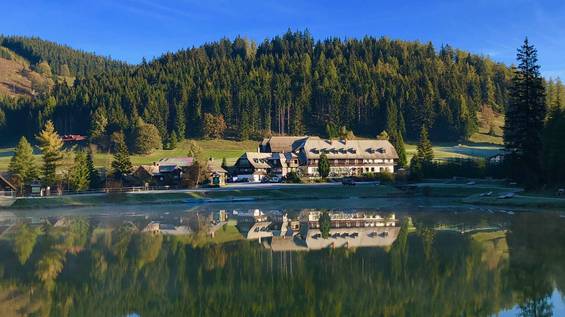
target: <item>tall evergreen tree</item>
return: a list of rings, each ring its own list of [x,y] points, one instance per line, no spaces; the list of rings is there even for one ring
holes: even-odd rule
[[[389,138],[391,143],[394,147],[399,157],[398,163],[399,167],[404,167],[407,163],[407,158],[404,141],[402,135],[402,134],[397,131],[393,133],[392,133]]]
[[[75,154],[74,162],[73,166],[70,171],[69,180],[69,184],[72,190],[79,192],[88,189],[90,182],[90,173],[88,163],[87,154],[83,151],[77,151]]]
[[[123,138],[117,138],[115,146],[114,161],[113,159],[112,164],[113,174],[117,177],[121,178],[125,175],[130,173],[132,169],[132,165],[127,147]]]
[[[542,132],[546,115],[545,90],[538,63],[537,51],[526,38],[517,55],[518,65],[515,70],[512,82],[510,101],[506,111],[506,120],[504,130],[504,143],[511,162],[512,177],[516,177],[530,186],[540,185],[542,173],[541,165],[542,141]]]
[[[330,164],[326,154],[324,153],[322,153],[319,158],[318,165],[318,172],[320,176],[320,177],[324,178],[328,177],[328,176],[330,172]]]
[[[16,183],[20,190],[20,192],[23,188],[23,185],[32,181],[36,179],[39,175],[39,173],[33,155],[33,149],[32,147],[25,137],[22,136],[20,140],[15,149],[14,156],[10,159],[9,170],[10,174],[16,179]]]
[[[101,180],[100,175],[98,171],[95,167],[93,157],[93,153],[90,149],[87,153],[87,165],[89,173],[89,185],[90,189],[99,188],[101,184]]]
[[[417,159],[424,163],[431,163],[434,157],[433,147],[429,139],[428,131],[425,125],[423,125],[421,130],[419,138],[419,142],[417,146],[417,151],[416,155]]]
[[[62,154],[61,150],[63,146],[63,141],[55,130],[54,124],[50,121],[47,121],[44,128],[37,137],[36,137],[42,152],[43,164],[42,172],[43,176],[43,184],[47,186],[53,186],[56,182],[56,171],[62,159]]]

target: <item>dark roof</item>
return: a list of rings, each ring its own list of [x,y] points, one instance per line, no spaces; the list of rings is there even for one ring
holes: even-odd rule
[[[1,188],[0,186],[0,191],[4,189],[5,188],[9,188],[15,191],[16,191],[16,187],[12,184],[5,178],[0,174],[0,182]]]
[[[158,165],[163,166],[172,166],[180,168],[187,167],[189,167],[193,165],[194,159],[191,157],[178,157],[174,158],[163,158],[159,160]]]
[[[289,152],[293,151],[296,147],[297,143],[307,138],[307,136],[273,136],[265,139],[260,143],[260,148],[262,152]]]

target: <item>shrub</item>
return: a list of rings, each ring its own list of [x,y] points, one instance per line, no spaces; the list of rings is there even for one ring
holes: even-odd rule
[[[288,173],[286,176],[285,182],[288,183],[302,183],[302,181],[297,172],[291,171],[293,172]]]
[[[385,171],[386,172],[382,172],[377,175],[377,179],[383,183],[392,183],[395,181],[395,177],[392,173]]]

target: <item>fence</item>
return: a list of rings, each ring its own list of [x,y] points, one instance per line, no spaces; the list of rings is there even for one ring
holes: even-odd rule
[[[133,187],[127,187],[107,188],[93,189],[81,191],[65,190],[61,191],[53,190],[50,191],[50,195],[42,194],[44,195],[38,194],[33,195],[31,196],[42,197],[64,196],[75,195],[92,195],[97,194],[120,193],[127,193],[144,192],[177,189],[181,189],[180,187],[170,186],[146,186],[148,187],[140,186]],[[13,193],[11,197],[15,197],[15,193]],[[0,195],[1,196],[2,191]]]
[[[13,191],[0,191],[0,197],[15,197],[15,192]]]

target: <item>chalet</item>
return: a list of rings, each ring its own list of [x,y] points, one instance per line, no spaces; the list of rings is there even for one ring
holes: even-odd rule
[[[234,167],[239,179],[246,179],[250,181],[256,182],[260,181],[269,174],[271,167],[269,161],[272,157],[271,153],[251,152],[246,152],[237,160]]]
[[[282,153],[291,152],[295,150],[308,136],[274,136],[263,139],[259,146],[259,152],[266,153],[280,152]]]
[[[192,157],[179,157],[177,158],[163,158],[159,160],[157,164],[159,167],[159,173],[163,173],[182,172],[186,172],[188,168],[193,165],[194,161]]]
[[[298,155],[300,162],[302,174],[310,176],[318,176],[318,165],[321,154],[325,154],[329,161],[330,165],[330,176],[343,176],[360,175],[368,173],[394,172],[394,167],[397,163],[398,159],[398,155],[395,149],[389,141],[385,140],[327,140],[316,137],[308,137],[293,151]]]
[[[398,155],[393,145],[387,140],[366,139],[362,140],[330,140],[312,136],[287,137],[277,136],[264,139],[259,146],[259,152],[246,152],[236,163],[235,172],[243,178],[247,178],[252,181],[260,181],[264,176],[273,174],[280,177],[284,177],[290,172],[294,171],[306,176],[319,177],[318,166],[321,155],[325,154],[329,161],[330,167],[330,176],[353,176],[371,173],[394,172],[394,168],[398,161]]]
[[[394,214],[389,217],[384,218],[379,215],[373,215],[362,213],[330,213],[331,228],[354,228],[377,227],[389,227],[398,225]],[[322,213],[317,211],[308,212],[307,223],[309,229],[319,229],[319,220]]]
[[[286,176],[289,172],[297,172],[299,168],[300,164],[298,156],[292,152],[274,152],[271,157],[268,161],[270,166],[271,166],[270,173],[280,177]]]
[[[206,167],[208,180],[210,186],[220,187],[225,185],[227,177],[228,172],[222,167],[220,162],[212,159],[209,159]]]
[[[159,174],[159,166],[155,163],[156,164],[146,165],[141,165],[135,169],[132,175],[138,183],[143,184],[154,184],[156,180],[155,179]]]

